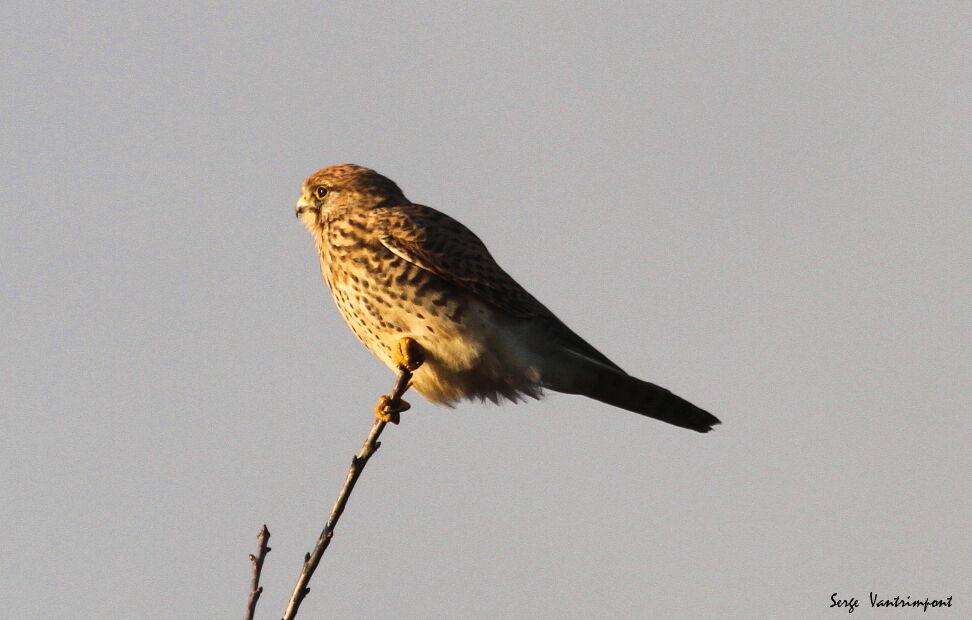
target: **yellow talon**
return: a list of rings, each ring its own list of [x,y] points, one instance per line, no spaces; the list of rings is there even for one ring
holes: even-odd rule
[[[390,395],[384,395],[379,397],[378,404],[375,409],[375,415],[378,420],[385,422],[390,422],[397,425],[400,421],[400,413],[410,409],[411,405],[406,401],[399,399],[399,406],[394,408],[390,405],[392,399]]]
[[[397,350],[394,357],[394,362],[397,368],[402,371],[414,372],[425,362],[425,355],[423,349],[413,338],[405,336],[399,339],[397,343]]]

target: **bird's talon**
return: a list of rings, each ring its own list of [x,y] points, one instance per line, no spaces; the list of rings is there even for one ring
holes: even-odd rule
[[[413,372],[419,368],[425,361],[424,349],[412,338],[407,336],[399,339],[397,343],[397,349],[394,361],[397,368],[401,371]]]
[[[375,409],[375,415],[378,420],[385,422],[389,422],[397,425],[400,421],[400,413],[410,409],[411,405],[406,401],[399,399],[397,408],[391,405],[392,399],[391,395],[384,395],[379,398],[378,404]]]

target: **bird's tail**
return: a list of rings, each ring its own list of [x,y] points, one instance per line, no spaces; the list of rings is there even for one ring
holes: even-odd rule
[[[599,401],[681,427],[705,433],[721,422],[716,417],[664,388],[629,375],[624,372],[585,358],[585,364],[575,366],[568,383],[550,384],[546,386],[557,391],[584,395]]]

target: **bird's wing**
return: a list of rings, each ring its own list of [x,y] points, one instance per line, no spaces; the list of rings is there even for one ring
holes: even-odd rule
[[[374,209],[371,213],[373,229],[377,231],[382,244],[399,257],[423,269],[472,293],[483,301],[513,317],[538,320],[546,326],[548,333],[557,333],[565,346],[611,367],[620,370],[615,364],[568,328],[551,312],[521,286],[498,265],[482,242],[473,232],[449,216],[434,209],[419,204]]]

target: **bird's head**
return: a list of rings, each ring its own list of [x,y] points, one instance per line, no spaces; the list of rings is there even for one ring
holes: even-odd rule
[[[312,232],[320,227],[324,220],[346,212],[372,209],[380,206],[405,205],[410,203],[394,182],[371,169],[352,164],[343,164],[325,168],[314,173],[305,180],[302,187],[302,195],[296,206],[296,214]]]

